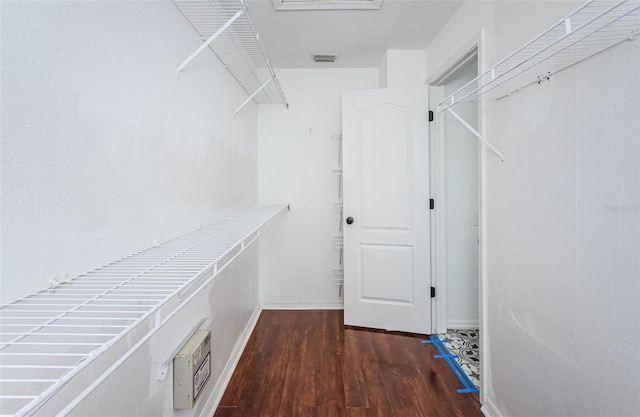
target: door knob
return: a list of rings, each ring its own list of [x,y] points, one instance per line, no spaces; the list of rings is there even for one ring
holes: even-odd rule
[[[347,217],[346,222],[349,226],[350,225],[354,223],[354,221],[353,217]]]

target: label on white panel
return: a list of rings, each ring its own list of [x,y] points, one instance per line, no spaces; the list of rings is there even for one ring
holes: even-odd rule
[[[193,380],[193,387],[194,391],[193,395],[194,401],[197,399],[199,394],[204,386],[210,375],[210,358],[211,354],[209,352],[204,360],[194,375]]]

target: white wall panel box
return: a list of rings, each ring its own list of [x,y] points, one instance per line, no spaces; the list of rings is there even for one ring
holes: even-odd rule
[[[211,373],[211,337],[210,330],[198,330],[194,334],[185,344],[173,360],[174,376],[174,398],[173,402],[175,410],[186,409],[191,409],[195,403],[203,389]]]

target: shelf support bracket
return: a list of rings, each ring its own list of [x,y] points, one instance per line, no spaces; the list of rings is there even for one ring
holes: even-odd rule
[[[274,78],[269,78],[252,94],[239,106],[235,109],[233,113],[234,115],[236,114],[250,101],[266,87],[273,79]]]
[[[245,11],[245,9],[241,9],[222,26],[207,40],[199,47],[187,58],[177,67],[178,74],[183,69],[197,56],[213,42],[217,38],[237,20]]]
[[[462,117],[449,107],[445,109],[448,112],[475,136],[504,162],[505,159],[502,153],[496,148],[482,135],[464,120]]]
[[[205,321],[206,321],[207,317],[203,316],[197,323],[183,339],[179,344],[177,348],[173,351],[166,361],[164,362],[160,368],[157,378],[160,381],[164,381],[166,378],[168,372],[169,366],[172,362],[174,358],[179,352],[187,341],[192,337]]]

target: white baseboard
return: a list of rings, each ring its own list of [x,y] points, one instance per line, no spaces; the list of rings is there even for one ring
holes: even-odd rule
[[[463,320],[449,319],[451,320],[447,320],[447,329],[478,329],[479,327],[479,321],[477,320]]]
[[[299,303],[277,302],[262,302],[262,310],[341,310],[345,307],[342,302],[318,303]]]
[[[486,398],[484,403],[481,408],[481,412],[487,417],[504,417],[502,413],[501,413],[493,402],[488,398]]]
[[[206,402],[199,416],[213,416],[218,406],[227,387],[236,368],[244,350],[257,323],[262,310],[260,306],[257,306],[244,329],[233,348],[230,356],[218,380]]]

